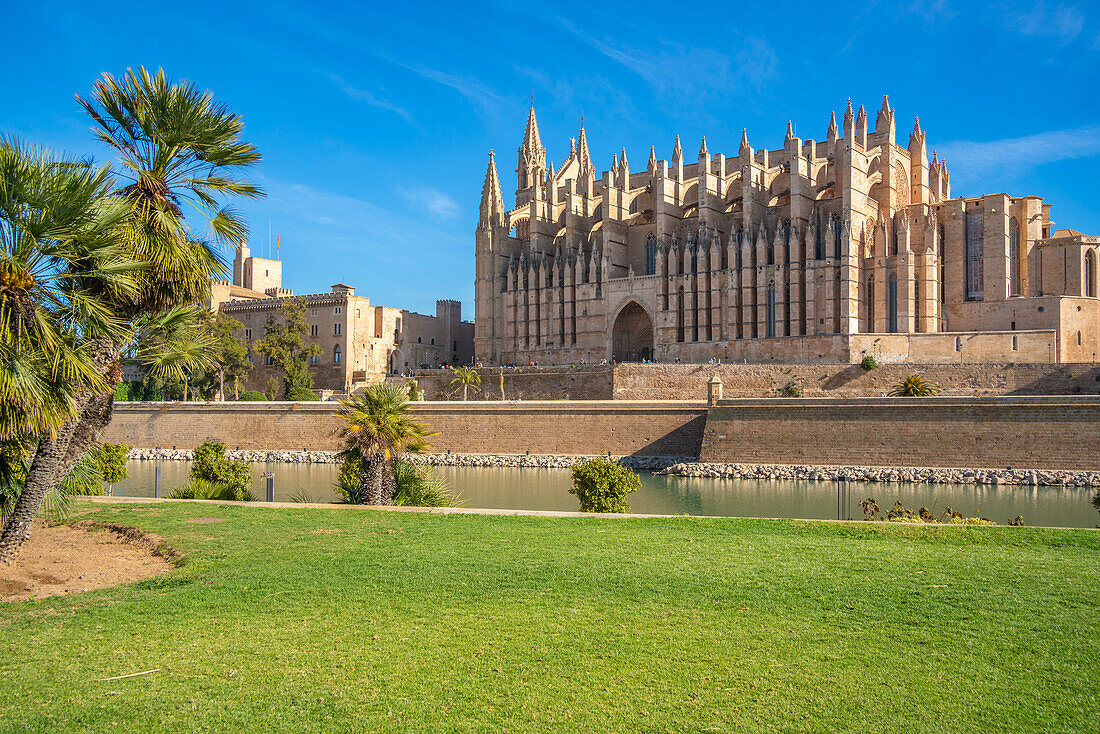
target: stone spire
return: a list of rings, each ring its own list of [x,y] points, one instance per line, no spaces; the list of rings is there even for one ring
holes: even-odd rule
[[[656,169],[656,164],[655,147],[651,145],[651,148],[648,162],[648,166],[647,170],[652,174]]]
[[[679,135],[676,135],[673,154],[671,162],[674,166],[682,162],[683,158],[681,144]]]
[[[886,127],[892,125],[894,121],[894,110],[889,106],[888,95],[883,95],[883,101],[876,118],[876,132],[884,131]]]
[[[625,147],[621,149],[620,162],[620,173],[622,177],[622,184],[624,188],[629,188],[629,174],[630,174]]]
[[[699,153],[700,158],[710,155],[707,147],[706,140],[705,136],[703,136],[701,142],[701,147]]]
[[[500,183],[495,162],[494,151],[490,148],[489,159],[484,181],[480,207],[480,219],[482,224],[503,224],[504,205]]]
[[[830,122],[827,133],[827,139],[829,143],[835,143],[839,136],[835,112],[834,110],[831,114]]]
[[[793,141],[795,136],[793,129],[793,124],[792,120],[788,120],[788,122],[785,139],[785,143],[788,144]]]
[[[545,157],[545,150],[541,143],[538,125],[534,108],[532,103],[529,111],[523,143],[520,151],[528,156],[528,160],[535,161],[536,159]]]
[[[851,98],[848,97],[844,120],[844,137],[850,141],[854,130],[854,119],[853,109],[851,103]]]
[[[856,117],[855,130],[855,139],[861,146],[866,147],[867,143],[867,115],[864,107],[861,103]]]
[[[577,145],[577,151],[578,160],[581,166],[582,170],[592,170],[592,164],[589,152],[582,115]]]
[[[742,136],[739,148],[739,155],[743,155],[747,152],[751,150],[749,146],[747,135],[747,129],[743,128],[742,132]]]
[[[914,128],[910,136],[909,147],[912,150],[923,148],[925,143],[925,134],[922,130],[919,123],[919,116],[915,120]]]

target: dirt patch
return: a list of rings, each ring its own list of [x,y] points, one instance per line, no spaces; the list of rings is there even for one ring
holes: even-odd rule
[[[105,525],[88,522],[51,526],[38,519],[32,528],[31,537],[11,566],[0,564],[0,602],[34,599],[107,587],[150,577],[171,569],[178,554],[164,547],[158,537],[119,525]]]

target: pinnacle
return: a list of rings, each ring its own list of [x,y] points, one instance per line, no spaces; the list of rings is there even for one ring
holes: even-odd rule
[[[522,149],[525,153],[532,154],[536,154],[543,151],[535,112],[532,99],[532,103],[529,111]]]
[[[742,133],[742,137],[740,145],[740,152],[744,152],[749,146],[747,135],[747,128],[743,128]]]
[[[700,156],[704,156],[709,154],[707,147],[706,140],[705,136],[703,136],[701,141]]]

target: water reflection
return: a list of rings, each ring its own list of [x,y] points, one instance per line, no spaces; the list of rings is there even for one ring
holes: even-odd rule
[[[633,511],[641,513],[723,516],[829,519],[836,518],[837,497],[834,483],[790,480],[741,480],[689,477],[664,477],[642,474],[642,488],[629,499]],[[863,517],[858,502],[873,496],[885,510],[898,499],[914,510],[924,506],[938,515],[948,506],[967,515],[982,515],[1002,524],[1019,514],[1027,525],[1095,527],[1100,517],[1089,502],[1095,490],[1078,488],[956,485],[903,483],[852,483],[852,513],[858,518]],[[568,493],[571,477],[567,470],[500,468],[438,467],[439,473],[458,491],[466,507],[512,509],[577,510],[576,498]],[[275,500],[306,499],[317,502],[337,501],[332,489],[338,468],[331,464],[275,464]],[[130,477],[114,487],[117,496],[153,496],[154,461],[130,462]],[[162,496],[186,483],[189,463],[164,461],[162,465]],[[257,498],[265,498],[264,464],[254,464],[253,469],[254,493]]]

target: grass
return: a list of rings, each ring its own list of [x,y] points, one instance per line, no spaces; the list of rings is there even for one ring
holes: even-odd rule
[[[1086,530],[889,526],[764,520],[547,518],[393,513],[355,509],[276,509],[191,503],[102,506],[79,518],[123,523],[157,533],[186,555],[180,567],[161,577],[113,589],[0,607],[0,732],[132,731],[309,732],[421,731],[1052,732],[1095,731],[1100,706],[1100,533]],[[161,672],[123,680],[101,680],[153,668]],[[202,516],[228,519],[199,525],[182,521]]]

